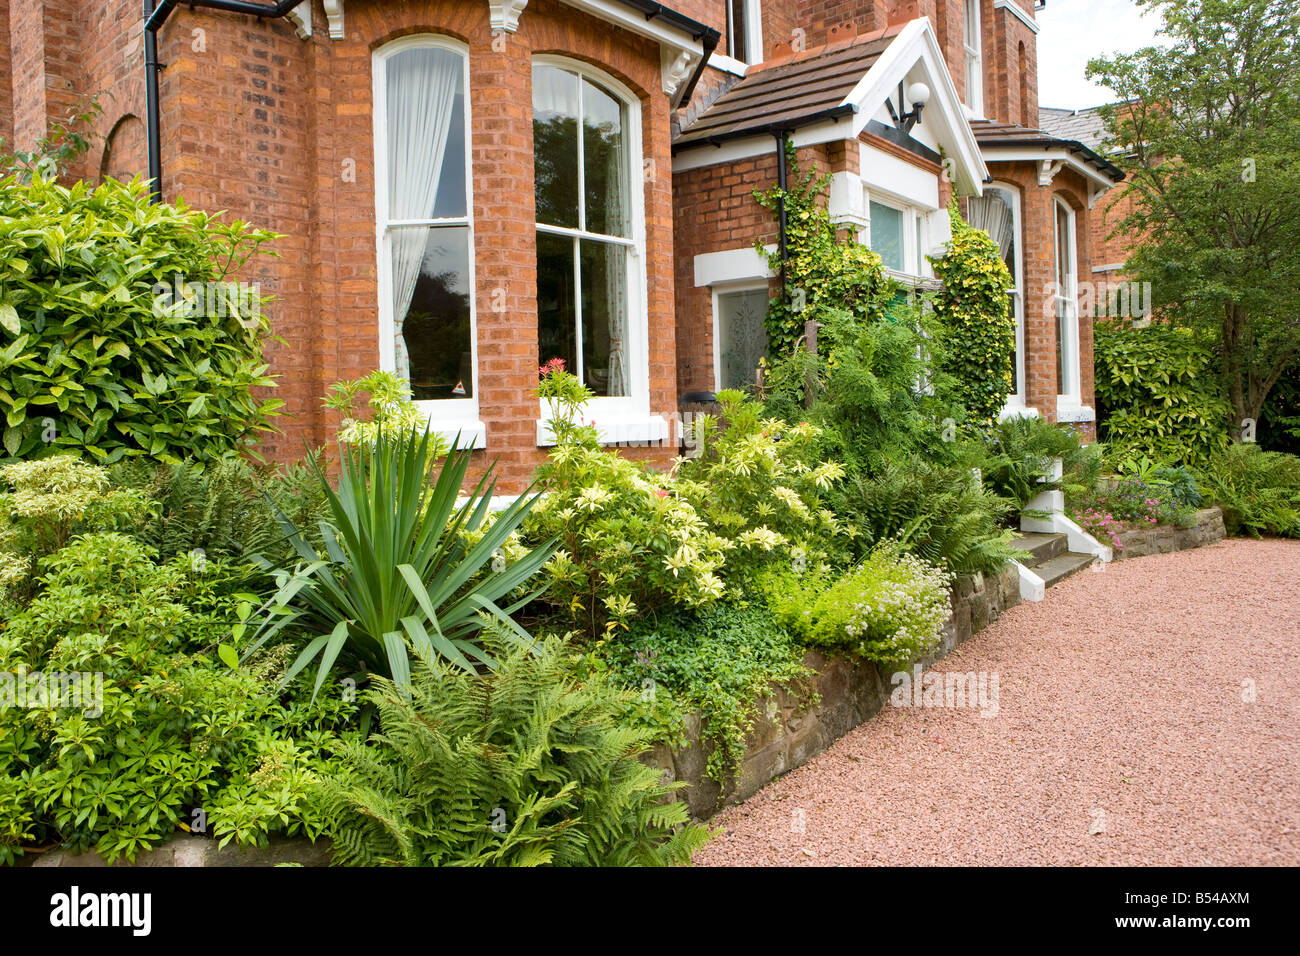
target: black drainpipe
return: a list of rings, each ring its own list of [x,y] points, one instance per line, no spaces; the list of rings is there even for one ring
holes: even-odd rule
[[[157,34],[176,7],[183,2],[191,8],[204,8],[252,16],[262,19],[277,19],[283,17],[300,4],[302,0],[281,0],[270,6],[240,0],[143,0],[146,82],[147,145],[151,200],[155,203],[162,201],[162,172],[159,94],[159,74],[163,66],[158,62],[157,47]]]

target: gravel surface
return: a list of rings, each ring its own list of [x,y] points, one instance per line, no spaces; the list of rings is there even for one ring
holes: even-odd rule
[[[1041,604],[1021,603],[933,667],[935,671],[998,674],[997,713],[971,708],[889,706],[820,755],[711,821],[720,832],[695,858],[700,865],[1298,865],[1300,852],[1300,542],[1232,540],[1201,549],[1122,562],[1059,582]]]

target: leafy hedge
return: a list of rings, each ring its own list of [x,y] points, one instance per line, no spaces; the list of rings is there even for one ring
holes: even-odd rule
[[[1211,348],[1196,339],[1191,330],[1157,322],[1140,329],[1126,323],[1098,322],[1094,334],[1096,393],[1101,437],[1112,445],[1141,452],[1155,459],[1176,462],[1201,462],[1228,444],[1231,411],[1218,379],[1216,359]]]
[[[144,184],[107,181],[93,188],[81,182],[69,189],[36,175],[29,184],[13,176],[0,181],[0,413],[4,415],[3,449],[11,457],[30,458],[63,452],[87,453],[102,464],[144,454],[173,465],[186,457],[207,460],[225,457],[250,445],[282,402],[255,396],[254,387],[274,385],[262,357],[261,336],[269,328],[256,287],[240,287],[228,278],[273,237],[239,222],[227,223],[180,205],[150,205]]]
[[[934,300],[935,314],[945,329],[942,367],[951,377],[952,397],[967,410],[969,424],[984,428],[994,425],[1012,387],[1015,350],[1015,320],[1007,293],[1014,283],[995,242],[984,231],[973,228],[963,220],[953,204],[950,208],[953,236],[946,256],[931,259],[935,277],[944,283]]]

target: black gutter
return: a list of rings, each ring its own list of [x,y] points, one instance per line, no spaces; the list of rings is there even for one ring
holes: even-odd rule
[[[678,29],[691,35],[692,40],[702,43],[701,58],[693,73],[674,103],[674,107],[688,103],[708,61],[720,41],[721,36],[720,32],[657,2],[657,0],[619,0],[622,4],[643,13],[647,21],[658,20],[671,27]]]
[[[684,130],[672,145],[671,150],[674,155],[681,150],[710,145],[718,147],[726,140],[756,136],[765,134],[776,135],[806,127],[820,121],[838,118],[856,113],[858,108],[853,104],[839,104],[792,120],[784,120],[741,127],[711,135],[705,135],[683,142],[683,138],[695,132],[694,127]]]
[[[252,16],[262,19],[281,19],[300,4],[302,0],[282,0],[270,6],[237,0],[143,0],[146,73],[146,112],[148,159],[151,201],[157,203],[162,201],[162,171],[159,93],[159,77],[162,67],[157,58],[157,34],[175,9],[182,1],[191,8],[203,8]]]
[[[1108,161],[1094,150],[1079,141],[1062,139],[1045,133],[1042,137],[980,137],[976,131],[977,144],[982,148],[1013,148],[1017,147],[1065,149],[1069,152],[1080,157],[1086,162],[1118,183],[1126,178],[1124,171]]]
[[[781,194],[779,202],[779,253],[781,269],[780,277],[782,298],[788,300],[787,279],[788,246],[787,239],[788,228],[787,207],[785,195],[787,188],[787,155],[788,131],[783,130],[775,134],[777,144],[778,188]]]

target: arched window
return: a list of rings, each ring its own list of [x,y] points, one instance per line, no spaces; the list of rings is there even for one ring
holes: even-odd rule
[[[1054,298],[1057,327],[1056,344],[1058,388],[1058,406],[1078,406],[1081,401],[1079,362],[1078,285],[1077,272],[1076,223],[1074,211],[1066,202],[1058,198],[1054,202],[1056,276]]]
[[[1027,409],[1027,392],[1025,378],[1024,305],[1022,231],[1020,197],[1018,190],[1009,185],[997,183],[985,186],[983,197],[968,199],[968,216],[971,225],[988,233],[997,244],[1003,259],[1013,279],[1013,288],[1008,292],[1016,325],[1015,354],[1013,365],[1013,389],[1007,400],[1006,413],[1011,414]]]
[[[539,365],[558,358],[596,394],[593,413],[648,413],[648,369],[643,256],[644,239],[639,103],[614,80],[580,63],[539,56],[533,68],[533,129],[534,133]]]
[[[472,432],[475,443],[482,445],[482,427],[477,425],[477,376],[474,295],[470,139],[467,48],[448,38],[416,35],[396,41],[378,50],[374,57],[374,102],[379,263],[380,365],[410,380],[413,394],[441,433]],[[462,435],[462,445],[472,436]]]

